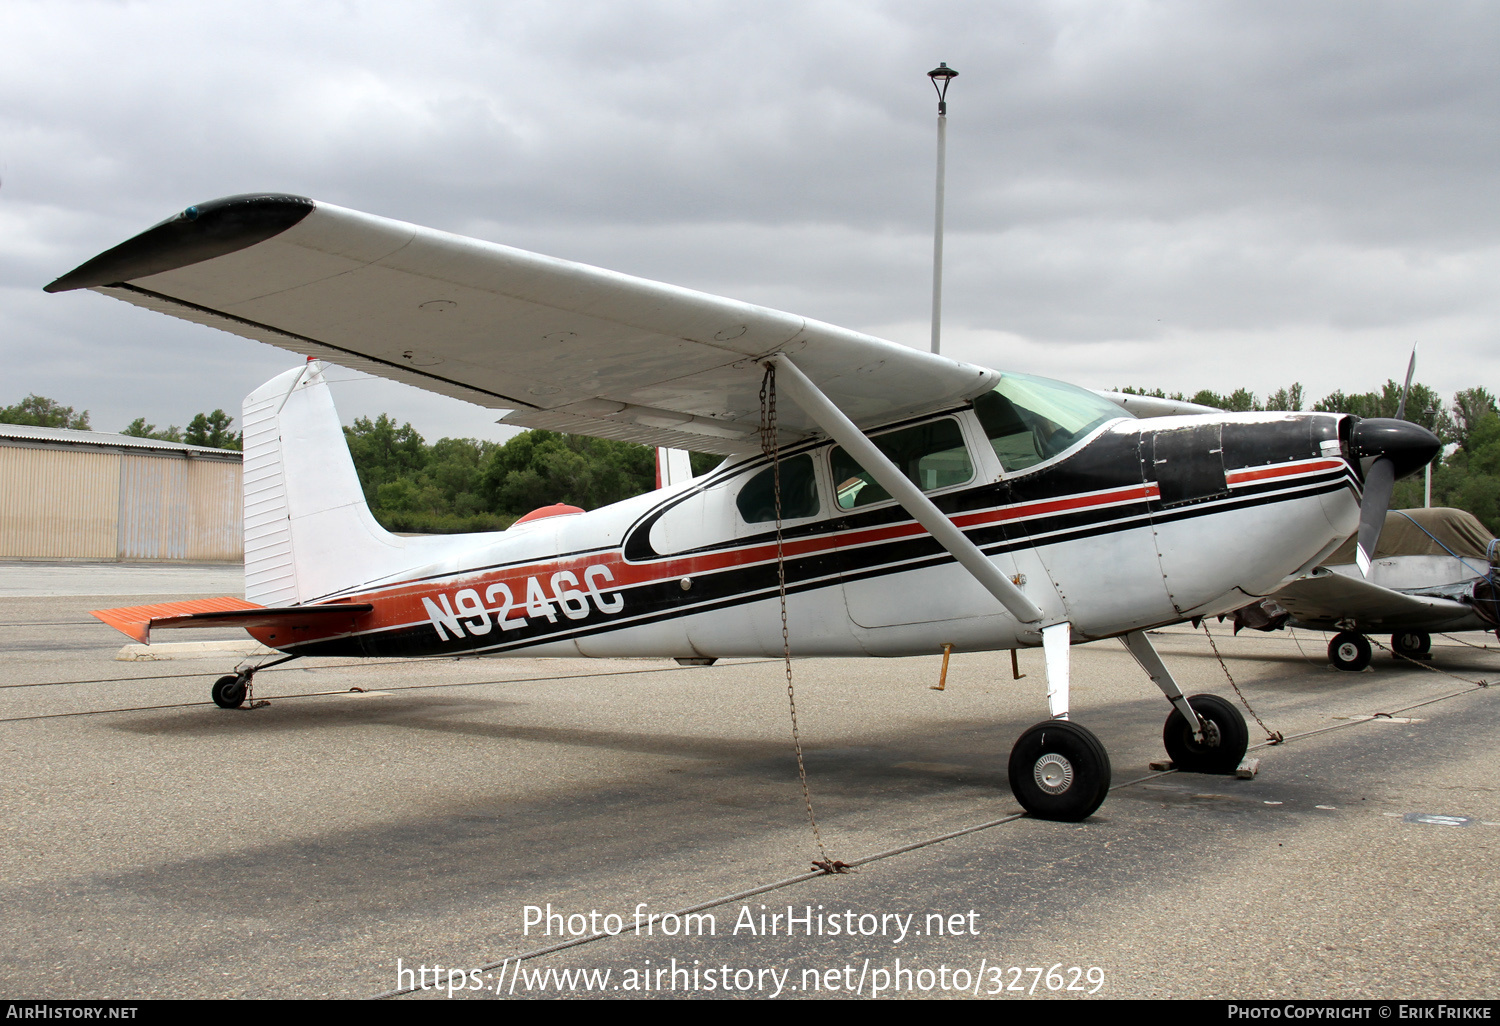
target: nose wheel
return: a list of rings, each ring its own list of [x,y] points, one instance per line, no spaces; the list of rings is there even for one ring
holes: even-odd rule
[[[1233,774],[1243,759],[1248,747],[1248,729],[1242,714],[1228,701],[1214,694],[1200,694],[1187,698],[1191,708],[1203,722],[1202,738],[1198,739],[1187,718],[1175,707],[1164,724],[1163,741],[1169,756],[1178,769],[1190,772],[1221,774]]]
[[[1085,819],[1098,809],[1108,792],[1111,780],[1110,762],[1104,746],[1090,730],[1068,720],[1052,719],[1037,724],[1025,731],[1016,742],[1009,759],[1008,773],[1013,793],[1025,810],[1034,817],[1051,820],[1078,821]]]

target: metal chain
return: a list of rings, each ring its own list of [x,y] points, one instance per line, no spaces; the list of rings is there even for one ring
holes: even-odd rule
[[[1285,739],[1282,733],[1278,731],[1272,731],[1264,722],[1255,711],[1239,688],[1223,659],[1205,620],[1201,620],[1200,624],[1205,634],[1225,676],[1241,702],[1266,734],[1268,740],[1273,744],[1283,743]]]
[[[1318,661],[1312,658],[1307,656],[1295,628],[1288,626],[1286,629],[1294,641],[1302,658],[1311,665],[1320,665]]]
[[[1428,664],[1396,651],[1373,638],[1365,635],[1367,641],[1376,647],[1401,659],[1434,673],[1452,678],[1481,688],[1490,687],[1490,682],[1483,679],[1473,680]]]
[[[799,776],[810,825],[820,858],[812,862],[812,867],[826,874],[847,872],[850,868],[844,862],[832,859],[824,844],[813,809],[800,739],[792,677],[786,593],[786,579],[783,540],[783,514],[776,404],[775,364],[767,364],[759,395],[761,412],[760,435],[762,452],[772,460],[774,493],[778,586],[785,674],[793,740]]]
[[[1488,651],[1495,651],[1496,647],[1485,645],[1478,645],[1467,642],[1462,639],[1449,634],[1439,634],[1439,636],[1455,642],[1461,645],[1479,650]]]

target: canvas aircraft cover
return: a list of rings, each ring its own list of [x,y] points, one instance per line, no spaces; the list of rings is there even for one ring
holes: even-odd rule
[[[287,195],[253,193],[197,205],[104,253],[47,286],[49,292],[88,288],[158,311],[512,414],[504,422],[728,455],[757,451],[763,358],[783,352],[862,428],[955,405],[994,387],[996,372],[790,314]],[[777,408],[782,440],[787,444],[815,433],[813,422],[792,403]]]
[[[1420,555],[1450,555],[1485,560],[1489,543],[1493,540],[1488,530],[1469,512],[1450,508],[1419,508],[1388,511],[1374,554],[1375,558]],[[1354,563],[1355,538],[1351,537],[1322,562],[1334,566]]]
[[[1316,571],[1285,585],[1272,596],[1274,602],[1304,625],[1330,626],[1342,623],[1358,625],[1361,630],[1395,629],[1418,630],[1453,629],[1453,625],[1488,615],[1488,610],[1460,599],[1459,593],[1437,588],[1424,595],[1417,589],[1396,590],[1376,584],[1352,572],[1342,573],[1327,570],[1353,562],[1354,538],[1333,552]],[[1455,556],[1484,562],[1491,536],[1479,521],[1466,511],[1444,508],[1388,511],[1375,553],[1376,559],[1410,556]]]

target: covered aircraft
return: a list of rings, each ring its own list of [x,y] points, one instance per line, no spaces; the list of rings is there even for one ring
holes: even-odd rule
[[[1454,508],[1391,510],[1385,519],[1367,576],[1356,565],[1356,543],[1352,537],[1307,574],[1284,585],[1264,601],[1236,612],[1236,625],[1271,631],[1285,625],[1337,632],[1327,646],[1330,662],[1339,669],[1357,671],[1370,664],[1373,652],[1365,634],[1389,633],[1394,652],[1413,659],[1428,655],[1434,632],[1492,631],[1500,627],[1500,599],[1496,576],[1500,545],[1473,515]]]
[[[244,401],[246,597],[103,611],[95,615],[142,640],[155,628],[238,624],[291,659],[301,655],[778,656],[879,656],[1042,647],[1050,717],[1023,732],[1009,756],[1010,783],[1022,806],[1038,817],[1081,820],[1100,806],[1111,782],[1108,754],[1095,735],[1070,718],[1069,645],[1118,637],[1172,705],[1163,742],[1183,769],[1232,773],[1248,746],[1243,717],[1215,695],[1185,697],[1152,647],[1147,629],[1234,609],[1320,562],[1361,523],[1361,489],[1419,469],[1439,450],[1435,436],[1409,423],[1313,412],[1136,418],[1097,394],[1056,381],[975,366],[805,318],[290,196],[254,193],[193,206],[58,278],[47,291],[87,289],[314,357],[259,388]],[[718,470],[598,510],[535,516],[503,533],[402,539],[380,529],[366,508],[323,375],[324,359],[508,412],[503,422],[725,455]],[[254,669],[220,679],[213,696],[224,707],[243,702]]]

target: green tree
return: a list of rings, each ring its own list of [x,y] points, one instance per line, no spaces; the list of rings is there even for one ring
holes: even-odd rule
[[[1470,431],[1466,448],[1459,448],[1433,470],[1433,501],[1435,505],[1456,507],[1472,513],[1494,534],[1500,534],[1500,415],[1492,410],[1479,418]]]
[[[1486,416],[1497,412],[1497,404],[1495,396],[1481,386],[1456,392],[1451,409],[1454,428],[1454,441],[1464,450],[1470,449],[1470,437],[1477,426]]]
[[[138,417],[127,426],[121,433],[128,436],[176,442],[183,441],[181,429],[174,425],[166,429],[158,431],[155,425],[146,423],[145,417]]]
[[[1268,396],[1262,409],[1269,411],[1302,411],[1304,399],[1303,386],[1298,382],[1287,388],[1279,389]]]
[[[83,430],[90,430],[88,410],[76,415],[73,407],[66,407],[49,398],[31,394],[17,404],[0,409],[0,423]]]
[[[1199,391],[1193,395],[1189,401],[1206,406],[1214,407],[1229,412],[1249,412],[1261,409],[1254,394],[1246,389],[1240,388],[1222,395],[1206,389]]]
[[[486,499],[495,511],[519,516],[538,507],[560,502],[591,510],[652,489],[655,483],[654,449],[641,445],[533,429],[511,439],[493,453],[484,472],[483,486]]]
[[[1400,405],[1403,384],[1388,379],[1380,391],[1349,395],[1338,389],[1314,405],[1314,411],[1345,413],[1363,417],[1379,417],[1394,418]],[[1453,440],[1454,430],[1453,421],[1446,412],[1442,398],[1436,391],[1419,383],[1413,383],[1408,396],[1404,419],[1428,428],[1446,442]]]
[[[382,414],[374,421],[358,417],[352,426],[343,429],[367,502],[373,507],[378,505],[378,490],[380,486],[401,478],[415,478],[427,463],[427,449],[421,436],[408,422],[398,427],[389,416]]]
[[[242,449],[242,435],[229,430],[234,419],[220,409],[215,409],[211,414],[198,413],[190,422],[183,436],[183,441],[188,444],[224,449],[238,450]]]

